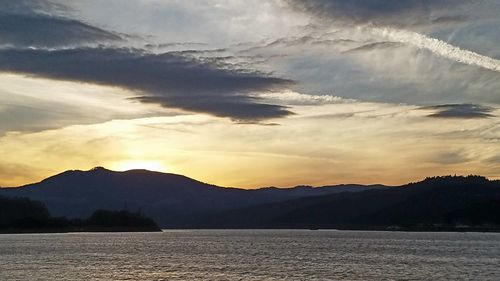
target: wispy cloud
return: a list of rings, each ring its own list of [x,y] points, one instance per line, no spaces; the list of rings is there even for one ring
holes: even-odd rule
[[[392,1],[378,0],[307,0],[303,1],[289,0],[289,4],[296,9],[315,15],[333,24],[337,23],[355,25],[384,40],[384,42],[365,45],[360,48],[387,47],[393,47],[399,43],[408,44],[419,48],[428,50],[435,54],[461,63],[478,66],[493,71],[500,72],[500,60],[458,47],[439,39],[413,31],[414,28],[423,25],[439,24],[444,25],[467,21],[468,17],[461,13],[460,7],[470,5],[468,1],[437,0],[433,1],[409,0]]]
[[[337,96],[331,95],[314,95],[304,94],[287,90],[287,91],[276,92],[272,92],[262,93],[255,96],[262,99],[274,104],[291,105],[314,105],[337,104],[353,102],[355,101],[351,100],[347,100]]]
[[[453,165],[462,164],[471,161],[471,159],[461,151],[453,151],[449,152],[442,152],[433,157],[431,161],[442,165]]]
[[[500,72],[500,60],[499,60],[473,52],[468,50],[464,50],[456,46],[447,43],[441,40],[429,37],[415,32],[390,28],[373,28],[372,31],[376,34],[395,42],[405,43],[423,49],[429,50],[435,54],[461,63],[478,66],[493,71]]]

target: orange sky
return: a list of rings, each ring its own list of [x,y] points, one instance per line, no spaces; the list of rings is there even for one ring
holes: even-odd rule
[[[419,180],[428,176],[476,174],[500,179],[500,17],[500,6],[492,1],[430,1],[425,5],[368,5],[363,1],[353,1],[348,5],[325,5],[322,0],[308,2],[291,0],[244,0],[168,1],[157,0],[83,1],[0,1],[0,13],[9,16],[0,29],[0,186],[16,186],[37,181],[69,169],[87,170],[99,165],[113,170],[148,169],[181,174],[216,185],[250,188],[270,186],[321,185],[344,183],[379,183],[393,185]]]
[[[0,186],[15,186],[33,182],[68,169],[89,169],[97,165],[117,170],[142,168],[182,174],[217,185],[251,188],[267,186],[287,187],[301,184],[320,185],[343,183],[372,183],[399,184],[421,179],[427,176],[451,174],[478,174],[498,179],[498,164],[491,157],[498,149],[498,143],[491,139],[496,132],[490,129],[493,119],[472,119],[458,122],[452,119],[433,120],[425,116],[429,113],[411,106],[354,102],[297,106],[293,108],[296,115],[277,121],[280,125],[269,126],[258,124],[237,124],[229,120],[200,114],[183,113],[179,115],[110,121],[95,124],[66,126],[37,132],[9,132],[0,138]],[[100,97],[112,96],[116,89],[89,85],[3,75],[1,87],[7,88],[9,80],[26,88],[33,87],[32,93],[50,88],[54,95],[68,95],[67,88],[85,92],[89,109],[107,106],[105,98],[95,102],[89,98],[97,91]],[[147,106],[132,103],[129,108],[147,111],[155,110]],[[477,137],[463,138],[460,133],[465,131],[477,132]],[[297,98],[297,94],[285,93],[289,100]],[[111,98],[110,108],[119,106]],[[309,96],[299,96],[305,100]]]

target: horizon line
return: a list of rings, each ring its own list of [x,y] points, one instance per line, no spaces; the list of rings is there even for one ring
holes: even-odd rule
[[[96,166],[87,170],[77,169],[68,169],[44,178],[38,181],[23,184],[16,186],[0,186],[0,189],[11,189],[20,188],[40,183],[46,180],[68,172],[81,172],[106,171],[118,173],[124,173],[136,171],[140,171],[170,175],[180,176],[209,185],[212,185],[221,188],[252,190],[271,188],[282,189],[290,189],[303,187],[310,188],[316,188],[348,185],[371,186],[399,187],[410,184],[421,182],[427,179],[453,177],[465,178],[470,177],[481,177],[491,181],[499,181],[500,178],[494,177],[490,177],[474,174],[452,174],[436,176],[427,176],[416,181],[409,180],[408,182],[396,185],[377,183],[373,183],[365,184],[353,182],[321,185],[315,186],[316,185],[299,184],[292,186],[285,186],[281,187],[272,185],[268,186],[263,186],[251,188],[245,188],[233,186],[225,186],[207,182],[182,174],[175,173],[142,168],[119,170],[110,169],[103,166]]]

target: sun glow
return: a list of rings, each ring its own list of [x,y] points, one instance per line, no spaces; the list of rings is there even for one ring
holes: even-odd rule
[[[119,162],[112,166],[114,170],[123,171],[134,170],[139,169],[143,169],[152,171],[165,172],[167,171],[166,167],[161,163],[157,161],[137,160],[129,160],[127,161]]]

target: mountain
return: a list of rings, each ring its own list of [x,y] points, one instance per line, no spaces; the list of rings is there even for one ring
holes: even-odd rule
[[[458,226],[476,230],[500,230],[500,181],[492,181],[480,176],[459,177],[455,176],[428,178],[423,181],[391,188],[379,185],[366,186],[358,185],[344,185],[317,187],[304,186],[282,189],[272,187],[253,190],[226,188],[208,184],[179,175],[139,170],[115,172],[100,167],[87,171],[67,171],[36,183],[16,188],[0,189],[0,196],[23,197],[43,202],[47,207],[47,211],[33,203],[28,205],[30,212],[45,216],[49,213],[57,217],[80,218],[88,217],[98,209],[119,210],[128,209],[141,212],[150,217],[164,228],[316,228],[359,229],[456,230]]]
[[[355,193],[345,193],[297,199],[253,206],[216,213],[207,216],[197,227],[226,228],[303,228],[372,229],[384,230],[389,229],[424,230],[455,230],[459,228],[500,231],[500,181],[492,181],[480,176],[456,177],[446,177],[428,178],[424,181],[392,188]]]
[[[387,189],[381,185],[366,186],[358,185],[346,185],[317,187],[303,186],[285,189],[272,188],[265,188],[254,190],[247,190],[235,188],[225,188],[200,182],[181,175],[155,172],[144,170],[134,170],[123,172],[110,171],[101,167],[97,167],[88,171],[72,170],[50,177],[38,183],[31,184],[16,188],[6,188],[0,189],[0,195],[12,197],[23,197],[43,202],[53,216],[64,216],[70,218],[78,218],[87,217],[98,209],[119,210],[123,209],[138,210],[154,219],[162,227],[191,227],[206,214],[256,205],[277,202],[306,197],[348,192]]]

